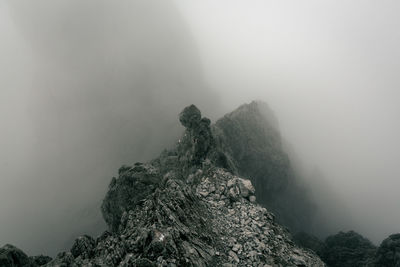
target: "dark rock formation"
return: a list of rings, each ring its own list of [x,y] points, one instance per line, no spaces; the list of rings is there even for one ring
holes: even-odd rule
[[[29,257],[31,262],[31,265],[36,266],[41,266],[46,264],[52,260],[52,258],[48,256],[40,255],[39,256],[35,256]]]
[[[17,248],[11,245],[8,244],[0,248],[0,266],[17,266],[27,266],[25,267],[31,266],[30,261],[28,257],[24,252]]]
[[[286,229],[275,222],[274,215],[254,202],[254,188],[249,180],[235,176],[222,169],[212,167],[199,169],[185,181],[170,174],[164,176],[159,186],[140,203],[123,213],[117,234],[106,232],[95,241],[91,238],[86,236],[77,239],[70,252],[61,253],[51,262],[47,266],[124,266],[286,266],[324,266],[323,262],[311,251],[306,251],[295,245]]]
[[[325,266],[313,252],[303,250],[295,245],[286,229],[275,222],[274,215],[256,203],[255,190],[250,180],[236,176],[217,166],[225,164],[235,168],[226,153],[216,145],[211,129],[209,119],[201,117],[200,111],[193,105],[184,109],[179,118],[186,131],[175,148],[162,152],[160,157],[144,164],[138,163],[133,166],[124,166],[119,169],[119,178],[113,178],[102,206],[102,212],[111,232],[106,232],[95,240],[87,236],[80,237],[75,242],[70,252],[61,253],[46,266],[68,265],[75,266],[203,266],[257,266],[267,264],[275,266]]]
[[[266,128],[259,131],[255,128],[248,131],[243,128],[248,126],[256,127],[256,120],[249,125],[241,123],[258,114],[238,113],[244,116],[243,121],[238,121],[233,124],[242,128],[237,133],[238,139],[225,139],[232,129],[221,123],[217,126],[224,134],[218,136],[212,133],[209,119],[201,117],[200,111],[193,105],[184,109],[179,118],[186,132],[174,148],[163,151],[159,157],[147,163],[137,163],[132,166],[121,166],[118,178],[112,178],[108,191],[102,205],[103,216],[110,229],[95,240],[88,235],[77,238],[70,251],[59,253],[55,259],[49,262],[44,266],[226,266],[326,266],[312,250],[304,250],[294,243],[287,229],[275,222],[275,216],[255,201],[264,194],[258,194],[251,181],[236,175],[251,169],[245,167],[246,161],[256,173],[266,171],[273,176],[272,180],[254,180],[264,185],[273,186],[277,191],[267,191],[277,196],[277,192],[284,192],[290,182],[287,158],[273,142],[278,140],[265,138],[268,133]],[[277,154],[269,156],[262,153],[262,149],[271,149],[267,152]],[[245,143],[244,147],[234,143],[234,140]],[[248,157],[237,157],[236,152],[246,155]],[[261,161],[253,162],[258,156],[263,157]],[[263,169],[262,164],[267,164],[269,168]],[[258,109],[251,103],[250,108]]]
[[[376,253],[374,262],[375,266],[388,267],[400,267],[400,233],[396,234],[394,234],[383,240]]]
[[[211,150],[215,148],[214,140],[212,135],[210,126],[211,122],[208,118],[201,118],[201,113],[196,106],[192,105],[185,108],[180,114],[179,119],[182,124],[186,129],[184,134],[179,142],[178,149],[180,157],[180,163],[187,167],[190,166],[198,166],[207,158],[208,154]]]
[[[374,255],[376,248],[370,241],[359,234],[353,231],[347,232],[339,232],[338,234],[328,237],[325,241],[326,249],[321,257],[328,266],[333,267],[351,267],[366,266]]]
[[[157,187],[160,180],[159,170],[153,166],[148,164],[137,163],[131,167],[124,166],[119,169],[119,179],[113,178],[109,186],[109,189],[104,200],[101,208],[102,210],[104,219],[113,231],[117,231],[122,214],[127,211],[133,208],[142,200],[153,192]]]
[[[87,235],[85,235],[76,239],[71,249],[71,253],[76,259],[76,257],[80,257],[84,259],[86,258],[90,258],[93,256],[93,252],[95,245],[95,240],[91,237]]]
[[[325,243],[316,237],[312,235],[305,232],[297,232],[293,237],[294,240],[299,246],[310,249],[315,252],[318,256],[322,257],[327,251]]]
[[[8,244],[0,248],[0,267],[34,267],[41,266],[46,264],[52,260],[50,257],[41,255],[39,256],[28,257],[23,251],[9,244]]]
[[[273,113],[264,102],[253,102],[252,103],[243,105],[233,112],[226,115],[221,119],[216,122],[212,129],[219,149],[226,155],[228,164],[234,173],[250,179],[257,190],[256,196],[259,202],[271,210],[277,217],[278,221],[290,228],[293,232],[302,231],[308,231],[312,225],[313,214],[315,207],[310,199],[308,194],[295,174],[292,167],[288,156],[283,149],[277,121]]]
[[[381,245],[377,248],[367,239],[363,237],[359,234],[353,231],[347,232],[339,232],[338,234],[330,236],[323,242],[317,238],[306,233],[301,232],[294,235],[294,240],[299,246],[313,250],[329,267],[343,266],[366,267],[400,267],[400,234],[394,234],[382,241]]]

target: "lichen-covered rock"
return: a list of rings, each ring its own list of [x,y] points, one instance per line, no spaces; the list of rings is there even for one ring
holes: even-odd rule
[[[398,233],[399,234],[394,234],[383,240],[376,253],[374,263],[376,267],[380,266],[383,267],[400,267],[400,234]]]

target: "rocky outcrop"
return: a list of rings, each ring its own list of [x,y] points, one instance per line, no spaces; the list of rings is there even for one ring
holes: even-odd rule
[[[216,140],[217,146],[226,156],[228,164],[226,165],[236,174],[250,179],[257,190],[256,194],[258,201],[272,211],[277,217],[278,221],[288,227],[294,232],[311,230],[313,223],[313,217],[315,206],[301,181],[296,176],[287,154],[282,147],[282,142],[278,126],[278,122],[273,113],[265,103],[259,102],[251,102],[253,103],[243,105],[234,111],[226,115],[215,123],[212,128],[213,134]]]
[[[8,244],[0,248],[0,266],[30,266],[30,262],[28,256],[22,251],[14,246]]]
[[[8,244],[0,248],[0,266],[5,267],[36,267],[41,266],[46,264],[52,260],[50,257],[41,255],[39,256],[28,257],[23,251],[14,246]]]
[[[213,215],[211,221],[215,236],[218,236],[222,244],[217,250],[220,259],[224,259],[222,266],[324,266],[321,260],[313,253],[297,247],[291,239],[289,232],[283,227],[276,223],[274,215],[265,208],[255,203],[254,193],[254,188],[249,180],[237,177],[221,169],[217,169],[211,175],[203,176],[200,183],[197,187],[197,194],[207,205]]]
[[[376,253],[374,262],[375,266],[388,267],[400,267],[400,233],[396,234],[394,234],[389,236],[389,237],[382,241],[382,242]]]
[[[340,232],[337,234],[327,237],[325,241],[321,241],[317,238],[306,233],[299,233],[294,236],[294,240],[298,245],[312,250],[317,253],[326,264],[330,267],[348,266],[361,267],[386,267],[400,266],[399,258],[400,238],[400,234],[392,235],[383,241],[380,247],[376,248],[368,239],[353,231],[347,232]]]
[[[110,229],[95,239],[86,235],[77,238],[70,251],[59,253],[55,259],[49,262],[45,266],[216,266],[326,266],[313,251],[299,247],[293,242],[287,229],[279,224],[269,209],[258,204],[257,199],[263,194],[257,194],[258,189],[252,182],[239,174],[244,162],[234,157],[231,151],[226,149],[228,143],[213,133],[209,119],[201,117],[200,111],[193,105],[184,109],[178,118],[185,128],[185,133],[174,148],[163,151],[159,157],[147,163],[136,163],[132,166],[122,166],[119,170],[119,176],[112,179],[102,205],[102,213]],[[277,157],[276,166],[286,166],[285,156]],[[266,163],[260,160],[254,167]],[[242,138],[245,133],[238,133]]]
[[[185,133],[174,148],[161,153],[160,157],[147,163],[137,163],[132,166],[124,166],[119,169],[119,178],[113,178],[102,206],[102,211],[110,230],[95,240],[87,236],[82,236],[76,240],[70,252],[61,253],[46,266],[68,265],[73,266],[242,266],[324,266],[323,262],[312,252],[303,249],[294,244],[287,230],[276,222],[274,215],[265,208],[256,203],[256,191],[251,181],[231,173],[225,166],[235,167],[226,154],[216,145],[215,138],[212,132],[209,119],[201,117],[200,111],[193,105],[184,109],[178,117],[185,129]]]
[[[35,256],[29,257],[31,262],[31,265],[34,266],[42,266],[46,264],[52,260],[52,258],[48,256],[40,255],[39,256]]]
[[[211,166],[202,168],[190,175],[190,179],[184,181],[171,174],[165,175],[157,188],[134,207],[122,214],[117,233],[107,232],[96,240],[86,236],[78,238],[69,252],[59,254],[48,266],[66,265],[71,266],[232,266],[324,266],[323,262],[311,251],[307,251],[295,245],[286,229],[275,222],[274,215],[265,208],[256,203],[254,197],[255,191],[250,181],[233,175],[223,169]]]
[[[141,201],[152,193],[157,188],[160,181],[160,176],[159,169],[149,164],[136,163],[135,165],[130,167],[126,166],[122,166],[119,170],[119,179],[112,178],[109,188],[104,200],[101,208],[102,210],[103,216],[106,222],[110,227],[112,231],[117,231],[123,213],[133,208]]]
[[[349,267],[366,266],[370,264],[370,261],[374,256],[376,248],[370,241],[359,234],[353,231],[347,232],[339,232],[338,234],[330,236],[326,238],[325,243],[326,247],[321,258],[326,262],[328,266],[333,267]]]

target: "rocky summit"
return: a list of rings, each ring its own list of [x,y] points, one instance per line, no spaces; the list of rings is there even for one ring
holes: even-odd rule
[[[244,168],[243,160],[237,154],[239,140],[228,138],[229,128],[224,127],[230,123],[223,121],[212,126],[210,120],[203,117],[195,105],[191,105],[184,109],[178,119],[185,128],[185,132],[173,148],[162,152],[159,157],[146,163],[136,163],[131,166],[122,166],[119,170],[119,175],[111,180],[108,191],[102,204],[102,213],[110,229],[95,239],[86,235],[77,238],[69,251],[59,253],[54,259],[42,258],[35,261],[16,248],[10,246],[0,249],[0,266],[182,266],[326,266],[312,250],[302,248],[294,243],[288,229],[280,224],[267,206],[258,204],[259,192],[265,188],[253,183],[258,176],[252,180],[244,174],[251,173],[249,168]],[[272,180],[264,182],[272,186],[274,181],[279,181],[279,173],[271,170],[282,171],[289,162],[278,146],[268,142],[264,148],[273,148],[276,155],[264,159]],[[288,174],[282,173],[283,184],[275,184],[276,191],[283,190],[289,178]],[[244,114],[242,108],[256,111],[258,104],[254,103],[241,107],[238,114]],[[246,127],[232,117],[228,118],[235,126]],[[246,137],[246,131],[236,132],[238,138]],[[254,165],[250,169],[264,170],[264,165]],[[250,139],[254,139],[253,135],[263,133],[251,131]],[[266,127],[261,131],[269,131]]]
[[[257,190],[256,195],[259,202],[275,214],[279,222],[290,228],[291,232],[308,231],[321,226],[314,226],[314,216],[316,208],[306,189],[306,184],[298,176],[290,161],[288,153],[283,148],[283,142],[280,133],[277,119],[266,103],[253,101],[252,103],[243,105],[220,119],[211,127],[218,147],[222,150],[229,160],[232,172],[240,176],[246,177],[251,180]]]
[[[340,232],[321,241],[316,237],[298,230],[308,231],[306,225],[312,223],[313,206],[291,166],[288,155],[283,151],[276,120],[266,105],[257,101],[241,106],[212,125],[210,120],[202,116],[200,110],[194,105],[187,106],[179,115],[179,120],[185,128],[184,133],[173,148],[162,151],[159,157],[146,163],[137,162],[130,166],[123,165],[118,172],[118,177],[112,178],[101,208],[105,220],[109,229],[96,238],[86,235],[77,238],[69,251],[61,252],[53,259],[43,255],[31,257],[12,245],[6,245],[0,248],[0,266],[50,267],[85,266],[165,266],[169,267],[186,266],[254,266],[258,267],[279,266],[342,266],[395,267],[400,266],[400,234],[391,235],[377,248],[369,240],[354,232]],[[295,233],[293,240],[290,231]]]

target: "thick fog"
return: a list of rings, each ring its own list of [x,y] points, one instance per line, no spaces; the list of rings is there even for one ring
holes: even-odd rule
[[[179,0],[180,7],[196,37],[196,41],[200,49],[204,68],[208,81],[222,96],[222,103],[227,110],[252,99],[261,99],[267,102],[276,113],[284,136],[307,169],[315,171],[317,181],[312,183],[317,198],[321,204],[321,209],[336,226],[332,230],[354,230],[378,243],[390,233],[400,232],[400,170],[399,166],[400,152],[400,35],[400,19],[398,12],[400,5],[397,1],[309,1],[265,1],[261,0],[243,1],[191,1]],[[330,188],[332,192],[326,192],[325,188]],[[343,208],[348,211],[336,210]]]
[[[120,165],[147,160],[157,155],[162,148],[171,146],[182,130],[176,118],[178,113],[185,105],[194,103],[213,120],[242,103],[257,99],[267,102],[276,113],[284,137],[304,169],[325,220],[331,222],[333,231],[354,229],[377,243],[391,233],[400,232],[400,171],[398,167],[400,156],[400,91],[399,63],[400,59],[400,18],[396,15],[400,4],[394,1],[341,1],[183,0],[167,1],[157,0],[126,1],[88,0],[10,0],[0,2],[0,148],[0,246],[9,242],[32,254],[52,254],[67,248],[76,236],[83,233],[95,235],[105,229],[99,209],[108,184]]]
[[[54,254],[71,246],[71,242],[79,235],[85,233],[96,235],[106,228],[100,213],[100,206],[109,182],[120,166],[150,159],[175,142],[182,130],[177,118],[179,112],[190,103],[194,103],[204,110],[215,111],[219,108],[217,96],[210,91],[204,82],[200,60],[190,32],[176,7],[168,1],[133,1],[27,0],[15,1],[1,2],[0,24],[2,40],[0,44],[0,79],[1,119],[2,123],[0,160],[1,164],[0,215],[0,242],[13,244],[25,250],[28,254],[47,253]]]

